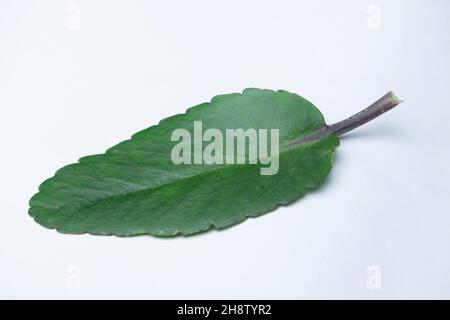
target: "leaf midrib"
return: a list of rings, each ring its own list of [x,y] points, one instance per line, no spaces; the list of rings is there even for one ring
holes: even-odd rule
[[[159,185],[151,187],[145,187],[139,190],[135,190],[130,192],[114,194],[114,195],[107,196],[93,200],[82,205],[79,209],[79,211],[84,211],[96,206],[101,202],[107,200],[145,192],[152,190],[154,191],[180,182],[200,177],[211,174],[220,170],[226,169],[232,166],[239,166],[246,167],[254,164],[245,163],[245,164],[234,164],[228,164],[218,165],[214,168],[205,172],[193,175],[188,176]],[[317,142],[327,137],[327,135],[317,135],[326,127],[325,125],[312,133],[300,138],[295,139],[280,146],[279,156],[280,155],[292,149],[302,147],[307,144],[312,144]],[[56,208],[59,210],[62,210],[66,208],[70,208],[70,205],[67,205]],[[54,209],[54,207],[43,206],[49,208]],[[313,139],[309,139],[309,137],[313,137]],[[111,177],[105,176],[109,179]],[[201,165],[209,166],[205,164]]]

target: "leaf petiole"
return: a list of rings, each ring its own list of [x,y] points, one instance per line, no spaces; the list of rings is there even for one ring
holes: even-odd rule
[[[392,109],[402,102],[399,98],[394,95],[392,91],[390,91],[378,100],[371,105],[365,109],[346,119],[335,124],[326,126],[327,132],[331,132],[337,134],[335,135],[340,136],[370,121],[379,116],[385,112]]]
[[[319,140],[333,133],[340,136],[370,121],[384,113],[392,109],[403,101],[394,95],[392,91],[390,91],[368,107],[352,116],[344,120],[331,125],[326,125],[314,133],[291,143],[290,146],[304,143]]]

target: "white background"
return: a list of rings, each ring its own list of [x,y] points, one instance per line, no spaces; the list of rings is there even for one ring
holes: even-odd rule
[[[344,298],[450,298],[450,153],[449,149],[450,81],[450,1],[421,1],[180,1],[21,1],[3,0],[0,4],[0,106],[1,110],[0,255],[0,298]],[[237,92],[247,87],[283,89],[301,94],[321,108],[328,123],[336,122],[362,109],[391,89],[405,101],[399,107],[341,139],[332,172],[323,187],[291,205],[221,232],[215,231],[189,238],[163,239],[146,236],[131,238],[65,235],[40,227],[27,214],[29,198],[36,192],[39,184],[61,167],[85,155],[100,153],[136,132],[221,93]]]

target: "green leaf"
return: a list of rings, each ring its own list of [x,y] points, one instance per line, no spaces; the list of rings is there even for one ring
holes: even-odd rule
[[[323,181],[331,170],[333,154],[340,141],[333,132],[322,133],[326,127],[322,114],[314,105],[298,95],[284,91],[247,89],[241,94],[229,94],[216,96],[209,102],[190,108],[186,113],[164,119],[158,124],[135,134],[131,139],[120,143],[102,154],[81,158],[78,163],[66,166],[56,172],[55,176],[43,182],[31,200],[29,214],[42,226],[55,229],[62,233],[128,236],[146,234],[161,236],[189,235],[213,228],[222,229],[268,212],[280,206],[289,204]],[[261,164],[174,164],[170,154],[179,141],[171,141],[171,135],[177,128],[184,128],[193,133],[194,121],[202,121],[203,130],[216,127],[225,135],[226,129],[279,129],[279,171],[272,175],[261,175],[261,168],[269,166]],[[203,148],[209,143],[203,142]]]

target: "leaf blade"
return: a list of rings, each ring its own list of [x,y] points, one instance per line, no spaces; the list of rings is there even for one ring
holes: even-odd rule
[[[241,94],[228,94],[214,97],[211,102],[192,107],[184,114],[164,119],[157,125],[137,133],[132,138],[111,148],[104,154],[81,158],[79,162],[60,169],[55,175],[40,186],[39,191],[30,201],[30,215],[41,225],[66,233],[114,234],[120,236],[147,234],[158,236],[189,235],[213,228],[222,229],[243,221],[248,217],[258,216],[297,199],[309,189],[323,181],[331,168],[332,157],[340,140],[333,134],[322,139],[287,148],[280,152],[280,172],[274,176],[259,176],[259,166],[254,165],[216,166],[175,166],[170,159],[170,135],[175,128],[187,128],[192,131],[193,120],[202,120],[205,128],[216,128],[223,130],[230,128],[280,128],[280,145],[287,145],[294,140],[305,137],[324,127],[325,123],[319,110],[300,96],[287,92],[256,89],[247,89]]]

